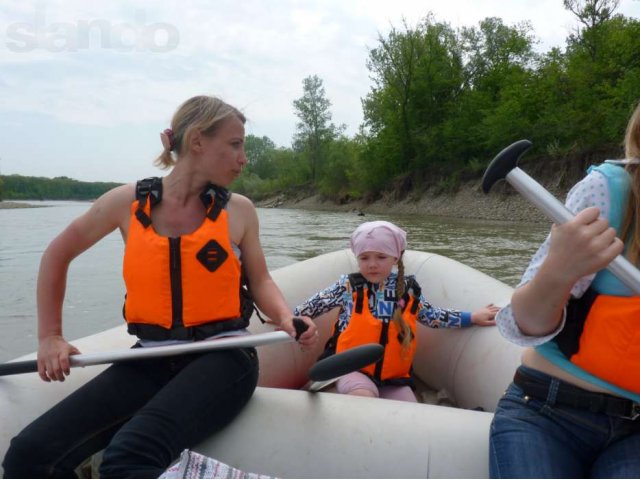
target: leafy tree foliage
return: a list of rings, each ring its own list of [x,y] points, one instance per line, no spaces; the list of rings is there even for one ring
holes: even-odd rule
[[[293,142],[294,150],[303,153],[302,157],[308,162],[310,169],[310,179],[312,183],[316,181],[318,172],[326,156],[326,144],[335,139],[340,130],[331,123],[332,115],[330,111],[331,103],[326,97],[323,82],[316,74],[303,79],[303,96],[293,101],[295,113],[299,120]]]
[[[66,177],[56,177],[52,179],[41,177],[34,177],[15,175],[5,175],[0,177],[3,187],[3,200],[92,200],[121,184],[108,182],[85,182],[79,181]]]
[[[253,135],[247,135],[245,139],[245,152],[249,163],[247,168],[250,172],[255,174],[262,178],[271,177],[274,173],[274,154],[276,146],[272,140],[265,136],[261,137],[257,137]]]

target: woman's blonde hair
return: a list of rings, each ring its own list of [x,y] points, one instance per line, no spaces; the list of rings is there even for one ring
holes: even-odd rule
[[[245,124],[246,118],[239,110],[218,98],[209,96],[195,96],[184,102],[176,111],[171,121],[172,139],[170,147],[165,149],[153,164],[165,170],[174,166],[177,160],[184,152],[185,146],[189,145],[190,138],[194,133],[199,132],[206,136],[212,136],[220,125],[229,117],[235,116]]]
[[[627,243],[628,241],[627,256],[632,263],[637,265],[640,258],[640,228],[638,211],[640,211],[640,169],[638,164],[628,164],[626,167],[632,178],[629,196],[625,212],[620,238]],[[628,123],[625,138],[625,158],[630,159],[640,159],[640,102],[636,107]]]
[[[401,336],[402,340],[402,351],[404,355],[406,352],[411,343],[413,333],[402,315],[402,303],[401,301],[405,293],[405,280],[404,265],[402,259],[403,254],[402,253],[397,263],[398,268],[396,288],[396,307],[393,313],[392,320],[395,324],[397,329]]]

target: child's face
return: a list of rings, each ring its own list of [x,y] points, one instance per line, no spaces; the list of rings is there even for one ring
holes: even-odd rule
[[[397,258],[380,252],[374,252],[370,251],[361,253],[357,258],[360,273],[364,276],[366,280],[372,283],[381,283],[388,277],[391,272],[393,267],[397,262]]]

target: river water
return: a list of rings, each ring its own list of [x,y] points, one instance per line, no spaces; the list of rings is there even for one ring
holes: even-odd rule
[[[274,269],[324,253],[348,247],[349,234],[362,222],[376,219],[392,221],[406,230],[410,249],[433,252],[453,258],[513,286],[517,283],[531,256],[548,231],[548,225],[519,223],[476,221],[417,215],[381,215],[361,217],[353,213],[338,213],[285,209],[258,209],[261,228],[261,240],[269,268]],[[74,218],[86,211],[91,204],[85,202],[43,202],[41,208],[0,209],[0,326],[4,334],[0,337],[0,363],[37,349],[35,301],[36,281],[40,258],[48,243]],[[121,310],[125,288],[121,276],[122,240],[118,232],[114,232],[75,260],[69,270],[67,292],[64,307],[64,334],[70,340],[97,332],[122,323]]]

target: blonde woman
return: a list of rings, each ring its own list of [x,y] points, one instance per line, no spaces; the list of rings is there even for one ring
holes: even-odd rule
[[[241,266],[248,279],[257,306],[279,327],[294,336],[293,316],[268,272],[260,241],[256,210],[249,200],[226,189],[248,163],[244,151],[244,115],[235,108],[216,98],[198,95],[179,106],[168,129],[160,135],[164,149],[156,164],[171,171],[163,178],[150,178],[108,191],[52,241],[42,258],[38,280],[38,372],[43,381],[63,381],[70,373],[69,356],[79,351],[63,338],[62,309],[69,262],[117,228],[125,241],[123,269],[127,293],[123,313],[130,333],[138,337],[136,348],[246,333],[251,308],[241,294]],[[255,349],[245,348],[115,364],[29,425],[12,441],[3,463],[6,478],[75,477],[74,469],[90,455],[104,448],[101,478],[157,478],[185,448],[190,448],[230,422],[250,399],[258,379],[258,364]],[[308,329],[299,340],[302,345],[310,345],[316,340],[316,328],[307,317]]]

